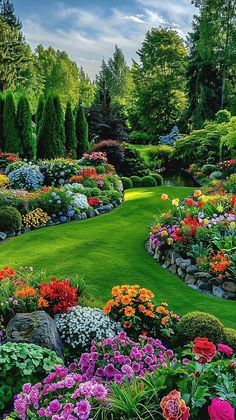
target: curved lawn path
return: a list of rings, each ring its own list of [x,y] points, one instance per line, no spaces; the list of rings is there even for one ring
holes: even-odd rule
[[[84,278],[90,292],[100,300],[105,301],[109,298],[111,287],[117,284],[134,283],[150,288],[155,294],[157,302],[167,301],[177,313],[182,314],[194,310],[206,311],[219,317],[225,325],[236,328],[236,306],[235,302],[220,299],[205,295],[193,290],[183,283],[179,278],[160,267],[153,258],[148,255],[144,247],[144,243],[148,230],[148,225],[153,219],[153,215],[168,208],[170,204],[162,201],[160,197],[163,192],[167,192],[171,196],[182,198],[193,190],[189,188],[160,187],[158,188],[143,188],[130,190],[126,192],[124,204],[110,213],[90,220],[80,221],[38,230],[10,240],[0,245],[0,257],[1,264],[8,264],[15,267],[24,266],[33,266],[36,270],[45,268],[50,275],[63,275],[72,276],[77,273],[80,277]]]

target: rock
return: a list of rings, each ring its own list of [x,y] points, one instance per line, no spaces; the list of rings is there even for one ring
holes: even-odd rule
[[[0,240],[5,240],[7,236],[6,233],[2,232],[0,232]]]
[[[212,291],[212,286],[207,282],[201,282],[203,283],[199,284],[199,289],[203,291]]]
[[[189,274],[187,274],[184,280],[185,282],[186,283],[190,285],[190,284],[194,285],[196,283],[196,279],[193,275]]]
[[[160,251],[159,253],[158,251],[154,253],[154,258],[156,261],[160,261],[160,256],[161,258]]]
[[[199,288],[206,283],[205,282],[203,279],[202,279],[198,279],[196,283]]]
[[[195,290],[199,290],[198,286],[193,284],[188,284],[188,286]]]
[[[183,259],[183,261],[179,264],[182,269],[186,270],[188,266],[192,265],[191,264],[191,260],[189,259]]]
[[[175,263],[174,265],[170,265],[168,269],[171,273],[176,274],[177,270],[177,267]]]
[[[177,259],[181,257],[180,256],[178,253],[172,252],[170,255],[171,259],[171,263],[172,265],[175,264]]]
[[[81,215],[80,215],[82,220],[87,219],[87,215],[86,212],[82,212]]]
[[[177,271],[178,275],[182,278],[185,278],[185,271],[180,267],[179,266]]]
[[[104,205],[102,206],[97,209],[99,212],[99,213],[103,213],[101,214],[109,212],[111,209],[110,205]]]
[[[221,283],[220,279],[219,279],[212,277],[212,278],[208,280],[208,284],[212,285],[213,286],[219,286]]]
[[[42,311],[36,311],[31,313],[23,313],[15,315],[8,324],[6,330],[6,341],[10,342],[25,343],[32,343],[44,347],[48,348],[56,352],[59,357],[63,358],[63,345],[58,332],[55,322],[46,312]]]
[[[222,298],[224,293],[223,289],[220,287],[213,285],[212,291],[213,295],[217,297]]]
[[[78,221],[80,221],[82,219],[80,214],[76,214],[75,216],[75,220]]]
[[[118,205],[116,201],[113,201],[112,204],[114,208],[118,207]]]
[[[167,259],[162,266],[162,268],[166,269],[171,265],[169,261]]]
[[[184,260],[184,259],[180,257],[181,258],[177,258],[176,261],[176,265],[179,266],[180,266],[180,265]]]
[[[94,209],[94,216],[98,216],[99,214],[98,210],[96,209]]]
[[[225,281],[222,286],[223,290],[227,292],[234,293],[236,293],[236,283],[228,281]]]
[[[200,279],[205,279],[203,278],[208,279],[209,279],[213,276],[209,273],[207,272],[197,272],[196,271],[195,276]]]
[[[91,218],[95,216],[94,211],[95,210],[88,210],[90,211],[86,211],[88,212],[86,213],[88,218]]]
[[[191,264],[186,268],[186,272],[190,274],[193,274],[197,272],[198,270],[197,266],[193,264]]]
[[[16,236],[16,233],[14,232],[6,232],[7,237],[11,238],[12,237]]]
[[[24,227],[24,233],[30,232],[31,230],[32,229],[28,227]]]
[[[236,298],[236,293],[226,292],[224,290],[223,296],[224,298],[229,299],[235,300]]]

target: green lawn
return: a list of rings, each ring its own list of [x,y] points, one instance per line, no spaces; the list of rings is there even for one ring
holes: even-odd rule
[[[183,187],[161,187],[157,188],[142,188],[128,191],[125,196],[125,203],[111,213],[88,220],[66,224],[38,230],[10,240],[0,245],[1,264],[7,264],[17,267],[22,265],[27,266],[32,266],[36,269],[46,269],[50,275],[72,275],[76,273],[84,279],[89,289],[93,295],[104,301],[108,298],[111,287],[117,284],[132,283],[137,283],[154,291],[157,302],[168,301],[170,305],[177,313],[182,314],[194,310],[201,310],[214,314],[222,320],[226,326],[236,328],[235,302],[207,296],[191,289],[178,278],[160,267],[145,251],[144,243],[148,230],[149,222],[153,220],[153,215],[168,208],[168,203],[161,201],[160,197],[163,192],[167,192],[171,196],[183,197],[193,190]]]

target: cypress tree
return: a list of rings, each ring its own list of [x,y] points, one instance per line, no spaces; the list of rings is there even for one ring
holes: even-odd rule
[[[65,129],[66,141],[65,146],[67,155],[73,158],[76,158],[77,140],[76,134],[75,125],[72,108],[71,104],[72,103],[68,101],[66,106],[65,119]]]
[[[43,115],[38,134],[37,139],[37,159],[52,159],[63,156],[63,144],[58,141],[58,135],[57,126],[58,122],[54,104],[53,98],[50,94],[47,99],[45,105]]]
[[[58,140],[60,144],[61,142],[64,147],[66,139],[65,134],[64,119],[63,112],[59,95],[55,95],[53,99],[55,109],[57,118],[57,125],[56,129],[58,134]]]
[[[40,126],[43,114],[44,107],[45,105],[45,101],[44,96],[42,93],[39,97],[37,108],[36,115],[36,134],[38,133]]]
[[[4,151],[5,147],[4,140],[3,123],[4,109],[4,97],[0,92],[0,150]]]
[[[75,124],[76,128],[77,144],[77,158],[81,158],[84,153],[88,151],[89,147],[88,134],[88,125],[84,112],[84,110],[81,104],[79,104],[77,109],[76,116]]]
[[[32,117],[29,102],[26,96],[22,95],[19,100],[17,108],[17,123],[20,140],[21,144],[22,152],[22,157],[30,160],[34,158],[33,134],[32,131]]]
[[[3,121],[4,131],[5,151],[10,153],[14,153],[21,154],[22,152],[20,140],[19,135],[17,128],[17,124],[16,109],[14,97],[12,92],[10,90],[6,93],[6,97],[4,107],[4,114]]]

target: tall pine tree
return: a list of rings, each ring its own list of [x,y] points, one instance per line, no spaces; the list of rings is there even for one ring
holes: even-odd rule
[[[21,146],[20,139],[17,127],[17,122],[16,109],[14,97],[12,92],[7,90],[4,108],[4,114],[3,121],[4,131],[5,147],[5,151],[7,152],[21,154],[22,150]]]
[[[0,92],[0,151],[4,151],[5,147],[4,136],[3,124],[4,110],[4,97]]]
[[[72,102],[68,101],[66,106],[65,119],[65,131],[66,141],[65,145],[66,151],[67,156],[74,158],[76,158],[77,144],[77,139],[76,135],[75,124],[71,103]]]
[[[55,110],[57,117],[57,122],[56,129],[58,137],[58,141],[64,145],[65,145],[65,140],[66,140],[65,136],[64,117],[60,99],[59,95],[55,95],[53,98],[53,99]]]
[[[88,134],[88,124],[85,115],[84,110],[81,104],[79,104],[76,113],[75,126],[76,126],[77,146],[77,158],[81,158],[84,153],[88,151],[89,147]]]
[[[22,95],[19,100],[17,108],[17,123],[20,140],[21,144],[22,152],[22,157],[30,160],[34,158],[33,133],[32,135],[32,117],[29,102],[26,96]]]
[[[36,134],[38,133],[42,119],[44,107],[45,105],[45,101],[44,96],[42,93],[39,97],[38,102],[36,113]]]
[[[0,3],[0,15],[5,22],[9,25],[11,29],[16,29],[20,32],[22,28],[22,24],[20,20],[16,17],[13,3],[8,0],[2,0]],[[22,36],[21,33],[20,36]]]
[[[38,134],[37,139],[37,159],[52,159],[62,157],[64,152],[64,147],[62,143],[58,141],[58,135],[57,126],[58,122],[54,104],[54,100],[52,95],[49,95],[46,101],[44,109],[43,115]]]

